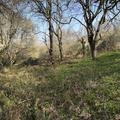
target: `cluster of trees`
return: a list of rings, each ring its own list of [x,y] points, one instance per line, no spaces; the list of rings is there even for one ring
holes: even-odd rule
[[[25,53],[26,55],[29,49],[30,50],[32,47],[35,40],[35,37],[33,33],[34,31],[34,26],[31,20],[27,19],[22,16],[22,12],[20,12],[13,2],[9,0],[8,1],[4,0],[2,1],[0,1],[0,60],[1,66],[6,66],[13,65],[17,60],[17,59],[21,57],[21,58],[24,57]]]
[[[47,39],[45,36],[45,43],[49,45],[48,49],[49,53],[49,59],[52,64],[54,63],[54,36],[57,38],[59,51],[60,60],[62,61],[63,59],[63,47],[62,43],[63,31],[62,29],[64,24],[69,24],[74,21],[76,21],[85,29],[85,34],[87,37],[87,42],[89,43],[90,53],[91,51],[91,56],[93,60],[95,59],[95,55],[96,45],[98,38],[101,26],[105,23],[114,22],[114,21],[119,14],[120,12],[120,1],[118,0],[24,0],[26,1],[20,0],[1,0],[0,3],[0,35],[1,45],[3,45],[2,50],[1,48],[1,53],[7,49],[10,52],[9,48],[14,44],[18,43],[18,37],[19,39],[19,45],[16,46],[22,46],[21,43],[23,44],[32,39],[34,39],[34,26],[30,20],[26,19],[24,15],[25,11],[29,12],[26,14],[34,14],[40,19],[47,23],[48,30],[44,33],[47,37]],[[24,47],[20,47],[19,50],[17,48],[15,55],[19,53],[20,49],[26,48],[24,44]],[[81,41],[83,49],[85,49],[84,42],[82,38]],[[26,45],[28,46],[29,41]],[[83,50],[83,54],[85,54],[84,52]],[[48,42],[46,41],[49,40]]]

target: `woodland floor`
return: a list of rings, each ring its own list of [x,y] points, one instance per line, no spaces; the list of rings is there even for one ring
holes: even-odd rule
[[[95,61],[93,61],[88,58],[74,62],[70,64],[66,64],[56,65],[54,67],[48,66],[49,67],[40,66],[36,66],[20,67],[22,68],[15,67],[4,70],[0,72],[0,120],[120,120],[120,52],[113,52],[109,53],[106,53],[99,55]]]

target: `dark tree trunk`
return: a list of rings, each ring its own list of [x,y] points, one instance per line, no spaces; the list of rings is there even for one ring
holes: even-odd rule
[[[63,59],[63,52],[62,45],[62,41],[60,37],[59,42],[59,49],[60,57],[60,61],[64,60]]]
[[[93,39],[93,35],[92,35],[88,37],[88,41],[90,46],[90,49],[92,60],[95,60],[95,40]]]
[[[49,51],[50,61],[53,65],[54,64],[53,57],[53,33],[51,19],[49,22],[49,33],[50,45]]]
[[[50,45],[49,50],[50,60],[51,64],[54,64],[53,55],[53,32],[52,19],[52,4],[51,0],[48,0],[47,4],[48,2],[48,6],[49,12],[48,14],[49,14],[47,20],[48,18],[49,30],[49,37]]]

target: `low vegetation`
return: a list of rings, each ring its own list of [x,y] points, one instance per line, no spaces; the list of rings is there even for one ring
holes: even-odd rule
[[[120,120],[120,46],[120,0],[0,0],[0,120]]]
[[[71,120],[113,120],[113,119],[120,120],[120,87],[119,89],[120,81],[120,52],[113,52],[111,53],[106,53],[102,54],[94,61],[88,58],[84,58],[84,59],[80,61],[76,60],[75,61],[59,65],[55,65],[52,67],[46,67],[37,65],[33,66],[22,67],[18,69],[18,66],[14,66],[8,69],[8,68],[3,69],[0,74],[0,120]]]

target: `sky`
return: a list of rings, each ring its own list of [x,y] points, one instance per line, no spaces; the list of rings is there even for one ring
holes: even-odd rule
[[[37,31],[35,32],[39,34],[36,34],[38,38],[38,41],[42,42],[46,32],[47,34],[48,32],[48,26],[46,22],[41,20],[41,18],[39,17],[40,16],[32,13],[30,13],[28,14],[27,12],[26,16],[27,18],[32,20],[32,21],[35,25]],[[72,30],[70,31],[76,32],[81,36],[85,36],[86,34],[85,28],[78,22],[74,20],[69,24],[65,24],[63,27],[63,29],[67,31],[68,30]],[[72,14],[73,15],[78,14],[77,18],[83,22],[84,23],[85,23],[83,17],[82,11],[80,11],[80,7],[79,7],[75,5],[71,7],[73,9],[70,9],[66,12],[64,14],[64,18],[67,18],[69,16],[70,18]],[[94,28],[95,27],[96,27],[100,17],[99,15],[96,20],[95,18]],[[28,11],[30,10],[25,10]],[[69,19],[68,20],[69,22]]]
[[[31,11],[29,9],[31,8],[27,8],[25,11],[24,16],[31,20],[32,20],[32,21],[34,24],[36,29],[36,33],[39,33],[37,34],[36,34],[38,39],[38,41],[43,42],[43,39],[45,35],[46,34],[43,34],[47,32],[48,34],[48,26],[45,21],[42,21],[40,17],[39,16],[39,15],[34,14],[36,13],[32,13],[28,12]],[[85,30],[83,26],[82,27],[80,23],[77,22],[79,21],[73,20],[72,21],[70,24],[65,24],[63,25],[63,29],[67,31],[67,30],[71,30],[73,32],[77,32],[81,35],[79,36],[84,36],[85,34]],[[73,9],[70,9],[70,11],[68,11],[65,13],[64,14],[64,19],[66,17],[68,20],[66,21],[70,21],[69,20],[68,17],[70,13],[73,13]]]
[[[45,35],[44,33],[47,33],[48,35],[48,27],[46,22],[41,20],[39,17],[35,17],[34,15],[32,16],[28,16],[28,19],[31,19],[33,23],[34,23],[37,30],[36,33],[37,36],[39,41],[42,42],[43,42],[43,39]],[[75,21],[73,21],[69,24],[67,24],[63,25],[63,29],[67,31],[67,30],[71,30],[73,32],[77,32],[81,34],[81,36],[85,34],[85,32],[83,28],[83,26],[82,28],[79,22],[78,24],[78,22],[74,20]]]

